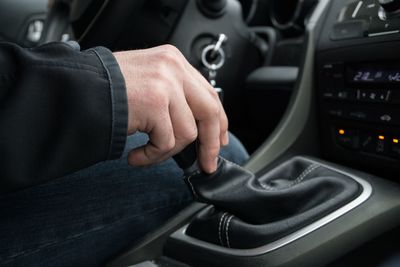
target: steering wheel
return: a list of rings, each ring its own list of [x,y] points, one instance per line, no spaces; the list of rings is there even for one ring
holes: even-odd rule
[[[47,42],[61,41],[63,36],[68,30],[70,26],[71,21],[78,19],[84,12],[88,7],[93,0],[50,0],[49,3],[50,8],[46,19],[44,25],[43,30],[39,44],[49,43]]]

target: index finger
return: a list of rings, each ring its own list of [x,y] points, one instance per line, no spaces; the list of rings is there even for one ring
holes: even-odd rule
[[[216,115],[214,118],[209,118],[202,120],[198,121],[198,128],[199,136],[198,134],[199,144],[199,154],[198,156],[200,165],[205,172],[210,173],[214,172],[217,167],[217,158],[219,153],[220,147],[220,130],[219,119]]]
[[[197,122],[199,145],[199,154],[198,156],[200,165],[205,172],[210,173],[215,172],[217,165],[217,158],[220,149],[221,143],[220,139],[221,133],[220,119],[221,105],[215,91],[209,92],[208,90],[204,90],[205,85],[211,87],[206,81],[206,84],[197,82],[197,79],[186,79],[184,87],[187,101]]]

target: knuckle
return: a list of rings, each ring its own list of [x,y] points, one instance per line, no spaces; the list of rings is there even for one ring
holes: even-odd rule
[[[171,45],[165,45],[165,47],[163,48],[158,56],[160,64],[163,66],[165,66],[169,69],[172,67],[176,69],[182,69],[183,67],[182,59],[180,51],[175,47]]]
[[[164,53],[160,53],[160,54],[155,61],[154,66],[154,70],[152,70],[156,73],[154,74],[155,78],[163,78],[166,74],[168,71],[168,63],[167,63],[165,58]]]
[[[174,45],[168,44],[163,44],[165,45],[161,45],[161,48],[166,51],[176,52],[179,51]]]
[[[189,143],[190,143],[196,140],[196,139],[198,135],[198,133],[197,128],[193,127],[194,128],[191,128],[187,130],[183,133],[183,138]]]
[[[186,145],[196,140],[197,136],[198,136],[198,132],[196,127],[191,127],[193,128],[186,128],[181,130],[177,136],[176,134],[176,140],[179,140],[180,143]]]
[[[183,56],[180,50],[175,46],[170,44],[165,44],[167,45],[163,45],[165,46],[165,50],[169,52],[178,58],[181,58],[179,57]]]
[[[223,120],[221,123],[220,127],[221,131],[222,132],[226,132],[228,130],[229,126],[229,124],[227,120]]]
[[[153,76],[155,76],[153,80],[154,84],[155,87],[163,91],[164,88],[168,88],[172,86],[174,84],[170,75],[168,75],[168,72],[163,69],[159,69],[159,71]]]
[[[159,110],[164,110],[162,109],[168,106],[168,98],[165,93],[163,89],[159,86],[156,86],[152,88],[152,93],[148,95],[148,99],[147,100],[150,107],[153,107],[158,109]]]
[[[213,118],[218,116],[220,112],[220,108],[218,104],[216,103],[209,103],[208,106],[206,114],[207,114],[209,118]]]
[[[176,59],[175,60],[175,55],[170,51],[166,50],[161,53],[160,53],[159,57],[160,57],[162,65],[163,64],[169,64],[174,63]]]
[[[227,117],[224,111],[223,114],[220,127],[221,127],[222,130],[227,130],[229,127],[229,122]]]
[[[211,158],[215,158],[219,153],[220,149],[220,147],[219,143],[214,143],[216,144],[212,144],[207,147],[208,154]]]
[[[159,146],[159,150],[162,152],[168,152],[172,150],[175,146],[175,140],[172,138],[171,137],[168,141],[164,142]]]
[[[167,50],[163,50],[160,54],[159,57],[164,64],[177,64],[178,62],[178,57],[176,53],[172,50],[168,49]]]
[[[210,92],[213,98],[219,101],[219,96],[217,92],[213,89],[214,90],[210,90],[212,91]]]

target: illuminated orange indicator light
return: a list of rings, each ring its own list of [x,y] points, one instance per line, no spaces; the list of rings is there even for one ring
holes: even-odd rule
[[[398,144],[399,143],[399,139],[393,139],[393,143]]]
[[[345,130],[341,129],[338,131],[340,135],[344,135],[345,134]]]
[[[378,138],[380,140],[385,140],[385,137],[383,135],[379,135]]]

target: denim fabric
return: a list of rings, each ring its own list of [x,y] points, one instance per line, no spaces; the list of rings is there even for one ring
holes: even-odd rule
[[[121,159],[101,163],[84,170],[39,186],[34,187],[0,197],[0,266],[99,266],[136,242],[147,233],[153,230],[192,201],[190,193],[182,179],[182,172],[172,160],[150,167],[138,168],[128,166],[126,157],[129,150],[147,142],[147,136],[143,134],[136,134],[128,138],[124,154]],[[249,156],[237,139],[231,136],[230,145],[221,151],[222,156],[241,165]]]
[[[376,267],[399,267],[400,265],[400,253],[398,252],[396,252],[389,256],[380,264]]]

